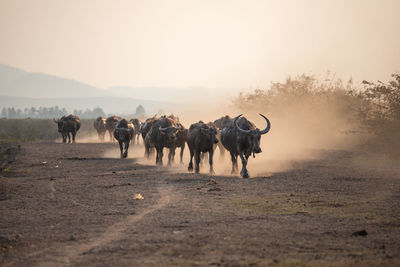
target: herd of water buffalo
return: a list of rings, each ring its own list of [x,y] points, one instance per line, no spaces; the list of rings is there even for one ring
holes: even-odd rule
[[[190,159],[188,170],[193,172],[193,156],[195,160],[194,169],[198,174],[200,161],[204,160],[207,152],[210,167],[209,172],[213,175],[213,157],[214,151],[217,145],[223,156],[225,148],[230,152],[232,164],[232,173],[237,173],[238,169],[237,158],[239,155],[242,162],[242,168],[239,174],[244,178],[248,178],[247,162],[250,155],[262,152],[260,146],[261,135],[266,134],[271,129],[271,124],[267,117],[260,114],[265,120],[267,124],[266,128],[262,130],[256,128],[254,124],[241,115],[232,118],[227,115],[218,119],[213,122],[205,123],[201,121],[193,124],[187,129],[180,123],[179,118],[173,115],[158,117],[154,116],[142,122],[138,119],[127,120],[117,116],[113,116],[106,118],[98,117],[94,122],[94,126],[101,141],[104,141],[106,132],[109,132],[110,142],[114,142],[114,138],[119,142],[121,158],[127,158],[130,142],[138,142],[141,135],[145,148],[145,157],[150,158],[156,153],[156,165],[163,165],[163,148],[169,148],[168,161],[168,165],[174,162],[175,152],[176,148],[181,148],[180,153],[180,161],[182,164],[183,151],[187,142],[190,152]],[[70,115],[54,121],[58,124],[58,130],[62,135],[63,142],[66,143],[68,136],[68,143],[74,142],[76,134],[81,125],[80,119],[74,115]]]

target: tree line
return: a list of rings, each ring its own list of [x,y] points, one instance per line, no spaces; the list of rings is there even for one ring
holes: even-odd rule
[[[3,107],[0,114],[0,118],[15,119],[31,118],[40,119],[44,119],[59,118],[65,115],[67,115],[70,113],[64,108],[60,108],[57,106],[52,107],[40,107],[38,108],[34,107],[21,109],[20,108],[8,107],[9,108]],[[75,109],[72,113],[83,119],[88,118],[95,118],[101,116],[105,117],[106,115],[102,108],[97,107],[92,109],[81,110]]]
[[[41,107],[37,108],[35,107],[20,109],[22,108],[7,107],[9,108],[4,107],[1,109],[0,118],[7,119],[23,119],[27,118],[38,119],[46,119],[59,118],[66,115],[72,114],[76,115],[82,119],[91,119],[96,118],[100,116],[105,117],[110,116],[116,114],[106,114],[101,107],[97,107],[90,109],[83,110],[79,109],[75,109],[71,112],[69,112],[64,108],[60,108],[57,106],[52,107]],[[136,109],[136,113],[131,116],[137,117],[145,117],[145,110],[143,106],[139,105]]]

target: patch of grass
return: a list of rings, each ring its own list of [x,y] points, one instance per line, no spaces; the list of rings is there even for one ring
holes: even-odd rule
[[[236,208],[243,209],[262,214],[285,215],[303,214],[305,215],[322,214],[339,218],[358,217],[370,220],[371,221],[381,221],[383,216],[382,211],[376,206],[370,204],[373,200],[366,197],[361,200],[355,200],[350,197],[352,196],[342,196],[316,193],[304,194],[297,194],[277,193],[262,197],[234,198],[228,200],[228,204],[232,205]]]
[[[58,132],[57,124],[51,119],[6,119],[2,118],[0,121],[0,143],[21,141],[22,142],[28,142],[40,140],[54,140],[61,139],[61,135]],[[81,122],[81,127],[78,132],[76,136],[81,136],[95,134],[96,132],[93,126],[93,119],[82,119]]]
[[[263,260],[255,263],[250,266],[262,267],[266,266],[281,267],[308,267],[327,266],[334,266],[334,265],[326,263],[326,264],[317,263],[304,261],[295,259],[286,259],[281,261],[277,260],[273,260],[267,259],[268,260]]]

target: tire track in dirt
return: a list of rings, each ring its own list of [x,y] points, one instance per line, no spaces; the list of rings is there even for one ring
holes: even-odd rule
[[[59,249],[52,247],[31,253],[21,261],[6,264],[5,266],[18,266],[24,262],[29,262],[29,266],[68,266],[77,264],[81,255],[95,248],[106,245],[113,241],[120,240],[124,235],[122,234],[145,216],[162,208],[169,204],[172,200],[172,186],[167,187],[160,187],[158,190],[161,196],[158,202],[144,211],[138,214],[128,216],[123,220],[108,227],[102,235],[94,238],[84,243],[69,245]]]
[[[54,180],[50,181],[49,185],[50,191],[50,193],[48,193],[48,197],[53,200],[55,199],[55,194],[53,194],[57,191],[56,190],[54,186],[54,181],[52,181]]]

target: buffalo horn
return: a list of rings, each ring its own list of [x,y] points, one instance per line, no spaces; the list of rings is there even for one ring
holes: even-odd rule
[[[264,130],[260,131],[260,134],[265,134],[269,132],[271,127],[271,124],[268,118],[262,114],[258,114],[261,116],[266,120],[267,124],[266,128]]]
[[[246,130],[242,129],[238,126],[237,121],[239,118],[240,117],[243,115],[241,113],[240,115],[234,118],[234,123],[237,130],[245,134],[251,133],[250,132],[250,130]]]

